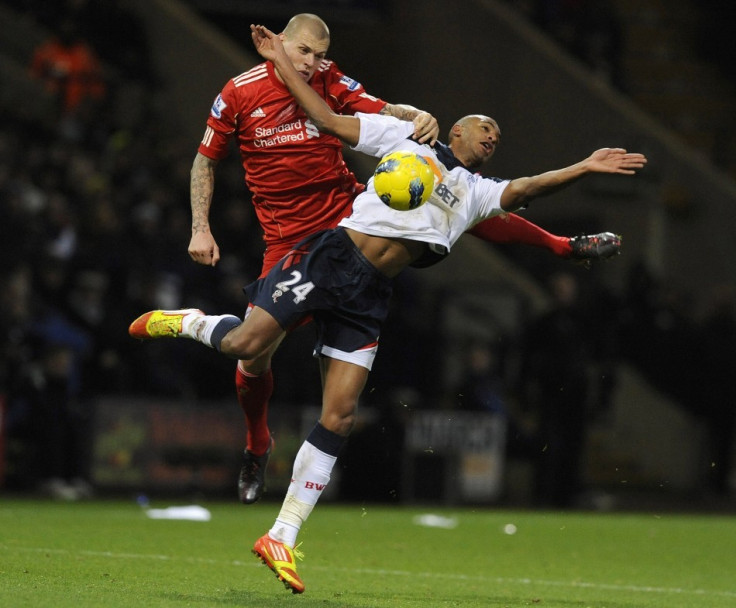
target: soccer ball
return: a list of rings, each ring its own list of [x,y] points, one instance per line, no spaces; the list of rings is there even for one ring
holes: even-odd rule
[[[426,202],[433,191],[434,183],[434,175],[430,166],[423,157],[411,152],[403,151],[396,151],[383,157],[377,166],[374,175],[374,188],[380,199],[391,208],[398,210],[408,210],[417,208]]]

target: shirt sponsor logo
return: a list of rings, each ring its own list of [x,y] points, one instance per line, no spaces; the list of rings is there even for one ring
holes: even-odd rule
[[[340,80],[340,83],[344,84],[349,90],[353,91],[357,90],[362,87],[360,83],[352,79],[347,76],[343,75]]]
[[[303,141],[321,136],[311,121],[299,119],[292,122],[279,125],[275,127],[259,127],[255,129],[254,136],[253,145],[258,148],[265,148],[277,145]]]
[[[227,106],[223,99],[221,95],[218,95],[212,106],[211,111],[212,116],[217,119],[221,119],[222,112]]]
[[[458,203],[460,199],[450,191],[445,184],[441,183],[435,187],[434,192],[439,197],[447,204],[452,208]]]

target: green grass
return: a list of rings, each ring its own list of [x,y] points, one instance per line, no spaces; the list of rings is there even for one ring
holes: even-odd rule
[[[252,542],[270,526],[279,506],[271,503],[245,507],[238,504],[203,503],[213,514],[210,522],[150,520],[134,502],[67,502],[0,500],[0,607],[209,607],[250,606],[266,608],[290,604],[305,607],[405,607],[410,608],[547,606],[556,608],[729,607],[736,605],[736,518],[707,515],[560,513],[486,509],[402,508],[321,504],[314,512],[300,536],[306,559],[298,566],[307,588],[304,595],[293,596],[249,553]],[[416,515],[430,512],[457,519],[456,529],[422,527],[413,522]],[[508,522],[518,527],[514,535],[503,533]]]

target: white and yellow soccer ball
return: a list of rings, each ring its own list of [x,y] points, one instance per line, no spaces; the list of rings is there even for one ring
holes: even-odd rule
[[[374,172],[374,188],[379,197],[385,204],[394,209],[403,211],[417,208],[426,202],[433,191],[434,183],[434,174],[428,162],[421,156],[415,153],[406,151],[397,151],[388,154],[381,159]]]

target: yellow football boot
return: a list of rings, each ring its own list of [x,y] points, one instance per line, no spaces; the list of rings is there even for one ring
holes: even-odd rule
[[[185,316],[194,313],[200,315],[204,314],[201,310],[195,309],[182,309],[178,310],[156,310],[145,313],[132,322],[128,331],[131,337],[142,340],[147,340],[165,337],[180,337],[183,331],[182,325]]]
[[[299,559],[303,559],[303,554],[299,551],[271,538],[266,534],[255,542],[252,552],[275,573],[278,579],[283,582],[284,586],[293,593],[303,593],[305,589],[305,585],[296,572],[296,568],[295,557]]]

